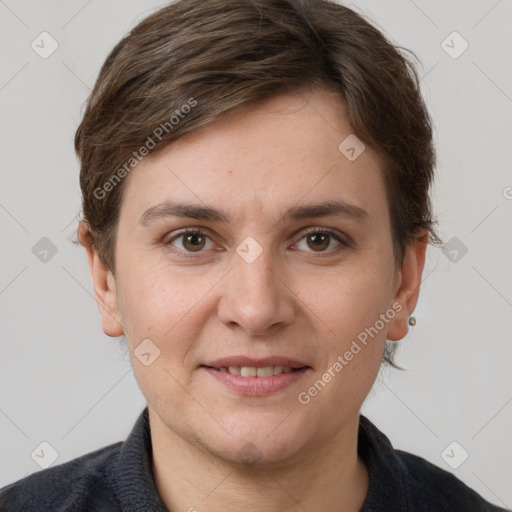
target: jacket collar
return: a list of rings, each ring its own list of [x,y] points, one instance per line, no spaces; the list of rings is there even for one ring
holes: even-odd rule
[[[405,469],[388,438],[365,416],[360,415],[358,438],[358,454],[365,464],[369,475],[369,486],[367,496],[360,512],[376,512],[392,510],[398,512],[406,512],[408,509],[404,485]]]
[[[111,484],[121,505],[121,511],[126,512],[168,512],[157,491],[152,466],[152,447],[149,423],[148,407],[146,407],[138,418],[131,432],[121,448],[117,463],[114,469]]]

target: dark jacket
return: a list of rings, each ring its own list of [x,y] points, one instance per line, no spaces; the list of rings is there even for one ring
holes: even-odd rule
[[[168,512],[160,498],[155,487],[152,469],[152,451],[147,407],[141,414],[126,441],[117,443],[79,457],[68,462],[39,471],[0,489],[0,511],[12,512]],[[358,450],[368,469],[370,481],[368,494],[360,512],[477,512],[506,510],[489,503],[453,475],[412,454],[394,449],[386,436],[381,432],[364,416],[360,415]]]

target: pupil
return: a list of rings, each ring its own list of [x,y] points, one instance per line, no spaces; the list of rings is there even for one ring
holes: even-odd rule
[[[192,245],[190,246],[194,249],[201,248],[202,242],[202,236],[197,234],[191,234],[186,237],[186,243]]]
[[[318,248],[324,248],[328,245],[328,241],[326,245],[325,241],[329,239],[328,238],[329,235],[321,234],[314,234],[310,236],[310,239],[315,247]]]

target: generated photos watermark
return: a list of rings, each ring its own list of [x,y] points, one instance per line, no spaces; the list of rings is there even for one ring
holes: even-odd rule
[[[179,108],[175,110],[172,116],[153,130],[152,134],[148,136],[145,143],[138,150],[133,152],[131,157],[104,183],[102,187],[98,187],[94,189],[93,194],[96,199],[101,200],[105,198],[107,193],[111,192],[136,165],[155,148],[158,142],[161,141],[163,136],[171,131],[185,118],[198,103],[192,96],[188,101]]]
[[[312,398],[318,395],[334,377],[342,371],[356,355],[360,353],[363,347],[367,345],[369,338],[373,339],[402,309],[404,307],[399,303],[394,303],[386,312],[381,314],[378,320],[375,321],[374,325],[366,328],[358,334],[357,340],[353,340],[348,350],[345,351],[343,355],[338,355],[336,360],[322,375],[316,382],[305,391],[300,392],[297,397],[299,402],[303,405],[309,404]]]

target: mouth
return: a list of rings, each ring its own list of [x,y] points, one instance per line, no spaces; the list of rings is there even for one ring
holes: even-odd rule
[[[238,394],[249,396],[262,396],[276,393],[294,384],[313,368],[300,362],[284,358],[269,358],[265,360],[249,360],[245,358],[230,358],[199,366],[218,382]]]
[[[236,375],[244,377],[253,377],[262,378],[275,376],[300,370],[303,368],[293,368],[289,366],[283,366],[277,365],[275,366],[265,366],[261,367],[251,366],[225,366],[216,368],[206,366],[207,368],[211,368],[220,372],[226,372],[232,375]]]

